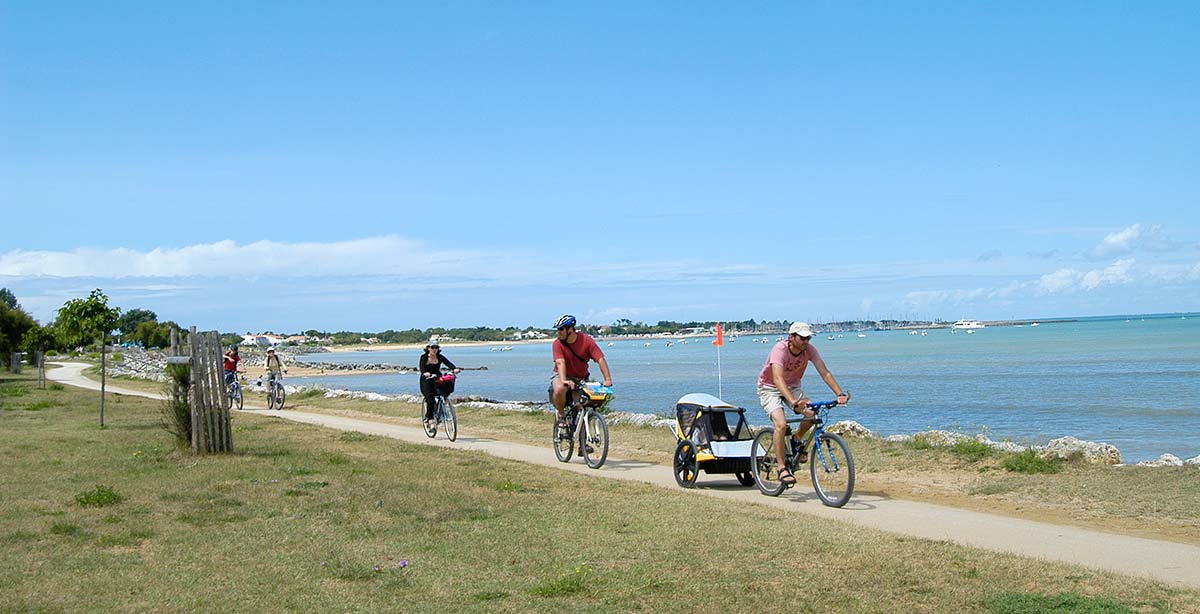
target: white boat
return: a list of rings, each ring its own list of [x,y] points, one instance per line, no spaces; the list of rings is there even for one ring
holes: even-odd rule
[[[859,338],[864,338],[868,336],[864,333],[860,333],[856,336]]]
[[[979,329],[986,327],[983,323],[977,320],[969,320],[963,319],[956,322],[952,325],[952,329],[964,329],[968,330]]]
[[[827,339],[832,341],[835,340],[835,337],[831,335],[830,334],[827,338]]]

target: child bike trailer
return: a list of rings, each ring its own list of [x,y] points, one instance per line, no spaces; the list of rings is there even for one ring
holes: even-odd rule
[[[675,432],[678,441],[673,460],[673,468],[676,481],[681,487],[689,488],[694,486],[701,469],[707,474],[733,474],[743,486],[755,486],[750,456],[754,435],[745,418],[745,410],[725,402],[710,394],[692,393],[681,397],[677,402]]]

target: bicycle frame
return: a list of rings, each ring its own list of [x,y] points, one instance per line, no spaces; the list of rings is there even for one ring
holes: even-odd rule
[[[800,453],[808,448],[824,431],[824,423],[830,409],[837,406],[837,401],[810,403],[807,407],[815,412],[814,416],[810,418],[805,417],[788,419],[786,421],[789,425],[795,423],[812,422],[812,426],[802,439],[799,446],[793,445],[793,439],[790,435],[790,427],[786,441],[788,447],[787,454],[787,465],[790,470],[795,471]],[[830,458],[820,446],[813,446],[816,455],[824,468],[836,470],[840,468],[836,458]],[[817,462],[812,457],[808,462]]]

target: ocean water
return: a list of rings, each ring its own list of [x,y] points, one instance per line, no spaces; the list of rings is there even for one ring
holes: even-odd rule
[[[1090,318],[1031,326],[993,326],[970,333],[936,329],[921,337],[904,331],[866,331],[861,339],[856,333],[818,333],[813,342],[842,386],[854,395],[850,404],[834,411],[837,419],[854,419],[881,435],[944,429],[1039,445],[1064,434],[1118,446],[1126,462],[1152,459],[1168,452],[1185,459],[1200,454],[1200,315],[1187,315]],[[757,401],[756,379],[771,345],[755,341],[756,335],[742,335],[720,349],[720,389],[718,379],[718,352],[710,337],[681,340],[600,340],[614,374],[614,410],[671,415],[677,398],[691,392],[709,392],[745,409],[752,424],[768,423]],[[499,400],[545,401],[552,364],[549,344],[526,344],[495,352],[499,346],[444,347],[444,353],[460,367],[487,367],[487,371],[464,371],[455,390],[460,394],[476,394]],[[416,374],[289,378],[289,384],[309,384],[390,394],[420,394]],[[310,360],[416,366],[421,350],[353,352],[311,355]],[[834,397],[810,365],[803,385],[810,398],[823,401]]]

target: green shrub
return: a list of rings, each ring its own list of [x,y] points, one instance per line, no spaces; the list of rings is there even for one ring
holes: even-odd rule
[[[1060,472],[1063,463],[1061,459],[1054,457],[1044,458],[1034,450],[1030,449],[1004,458],[1001,464],[1004,469],[1014,472],[1030,474],[1052,474]]]
[[[56,383],[50,383],[47,388],[52,391],[61,391],[65,390],[64,384]]]
[[[78,504],[88,507],[102,507],[119,503],[123,500],[123,497],[109,486],[98,485],[93,490],[78,494],[75,499]]]
[[[992,448],[977,440],[973,439],[959,441],[950,448],[951,452],[960,457],[972,462],[978,461],[990,456],[995,452]]]
[[[986,611],[998,614],[1039,614],[1047,612],[1085,612],[1091,614],[1106,614],[1131,613],[1136,611],[1110,598],[1082,596],[1076,593],[1062,593],[1055,595],[1046,595],[1034,593],[1006,593],[985,601],[983,605]]]

